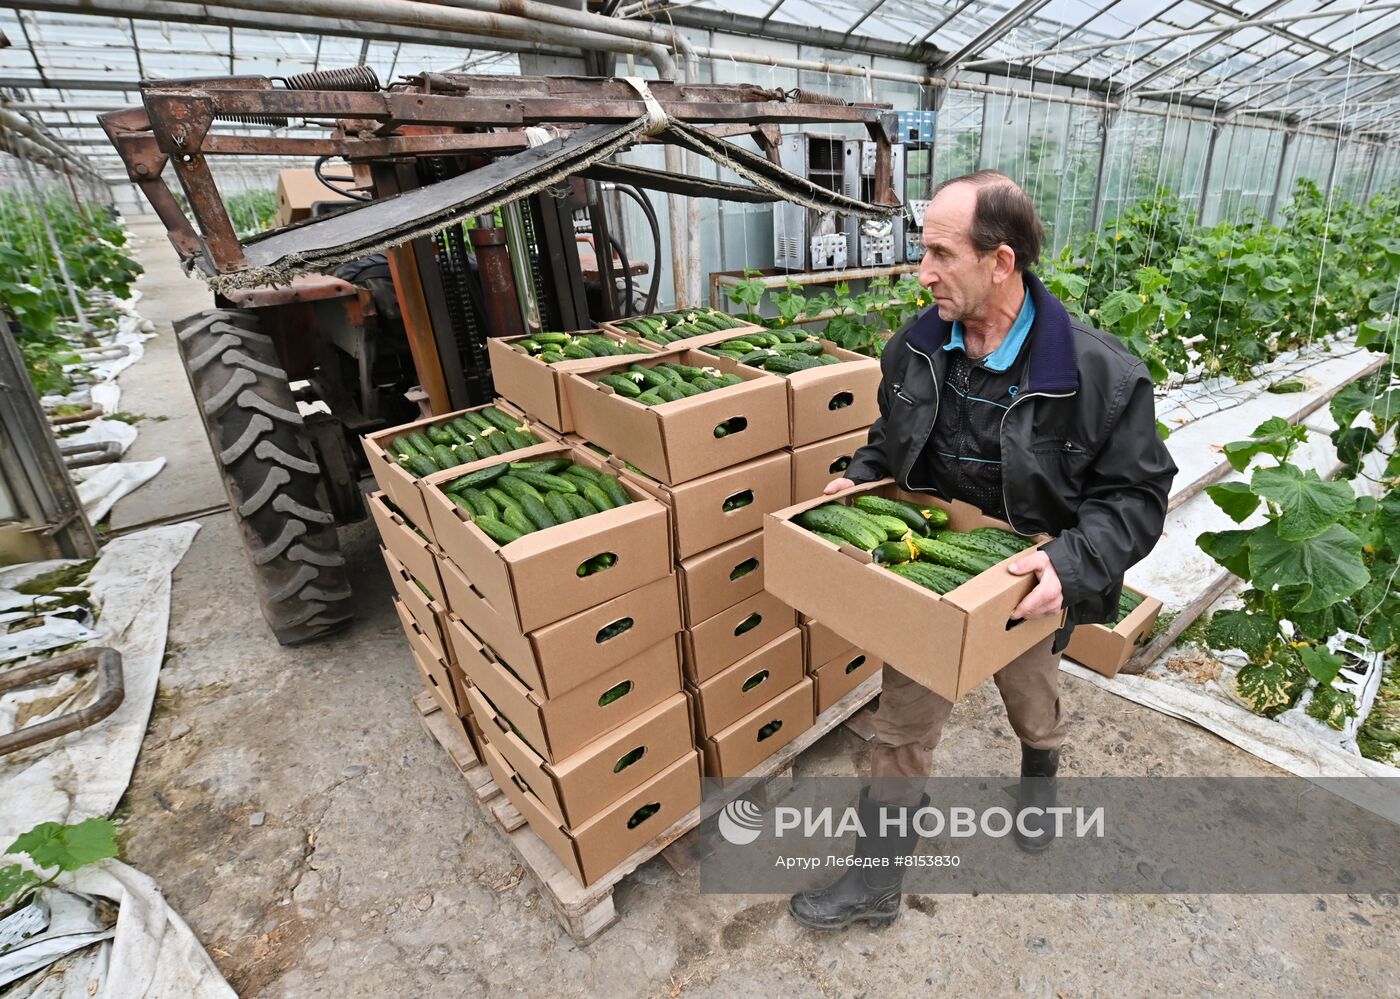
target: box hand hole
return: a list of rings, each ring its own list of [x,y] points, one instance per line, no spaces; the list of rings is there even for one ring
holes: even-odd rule
[[[610,688],[602,694],[598,700],[598,707],[604,707],[618,700],[622,697],[629,693],[633,686],[632,680],[625,680]]]
[[[577,568],[576,573],[577,577],[585,577],[599,573],[616,565],[619,561],[617,553],[605,552],[584,560]]]
[[[747,506],[753,502],[753,491],[750,489],[738,492],[728,497],[723,501],[722,508],[722,513],[729,513]]]
[[[781,719],[774,719],[761,727],[758,733],[757,741],[761,742],[775,734],[781,729],[783,722]]]
[[[845,673],[848,674],[859,668],[866,660],[866,656],[862,654],[851,660],[845,668]]]
[[[762,615],[758,612],[754,612],[742,621],[734,630],[734,635],[737,636],[744,634],[757,626],[762,621]]]
[[[771,672],[765,669],[756,673],[746,680],[741,689],[742,692],[748,692],[762,683],[767,680]]]
[[[648,819],[660,810],[660,803],[654,802],[643,806],[636,811],[629,819],[627,823],[627,829],[633,829]]]
[[[831,463],[828,470],[831,474],[845,471],[848,467],[851,461],[853,456],[841,456]]]
[[[849,392],[840,392],[833,396],[828,403],[828,409],[833,411],[848,407],[853,403],[854,399],[853,394]]]
[[[619,773],[637,762],[643,758],[647,751],[646,747],[643,745],[633,749],[619,758],[613,769],[613,773]]]
[[[628,631],[634,623],[634,619],[630,617],[625,617],[607,625],[598,631],[595,640],[597,644],[602,644]]]
[[[748,426],[747,418],[740,416],[736,416],[720,423],[714,428],[713,435],[717,438],[722,438],[743,432]]]
[[[754,571],[759,565],[759,559],[755,558],[750,558],[734,566],[729,575],[730,581],[736,581]]]

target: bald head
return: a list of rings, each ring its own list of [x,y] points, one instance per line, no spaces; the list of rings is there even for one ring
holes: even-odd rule
[[[982,170],[945,181],[936,189],[927,214],[930,219],[937,216],[945,223],[964,223],[963,231],[977,253],[986,254],[1006,245],[1014,254],[1016,269],[1023,273],[1037,262],[1044,240],[1044,232],[1032,201],[1012,178],[998,171]]]

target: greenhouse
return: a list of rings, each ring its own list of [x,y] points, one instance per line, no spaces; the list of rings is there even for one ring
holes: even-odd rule
[[[1400,3],[1353,0],[856,0],[228,0],[44,0],[0,10],[0,996],[917,995],[1391,994],[1396,990],[1400,829]]]

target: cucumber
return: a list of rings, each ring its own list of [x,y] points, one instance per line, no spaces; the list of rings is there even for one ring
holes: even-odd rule
[[[444,427],[433,426],[426,429],[426,434],[429,440],[435,445],[443,445],[450,446],[456,443]]]
[[[570,337],[568,334],[559,332],[544,332],[533,335],[533,339],[543,344],[564,344],[570,341]]]
[[[609,374],[598,379],[599,383],[610,386],[619,394],[634,399],[641,395],[641,390],[633,379],[617,374]]]
[[[983,553],[970,551],[937,539],[913,537],[912,542],[919,548],[922,558],[973,574],[981,573],[1002,560],[1001,556],[987,555]]]
[[[538,438],[528,431],[518,430],[505,431],[504,436],[507,442],[510,446],[510,450],[517,450],[531,446],[540,442]]]
[[[563,498],[573,513],[575,519],[586,517],[599,512],[586,498],[579,494],[563,494]]]
[[[398,457],[408,458],[420,454],[406,436],[394,438],[387,450],[392,454]]]
[[[472,411],[464,414],[462,418],[470,423],[476,430],[478,436],[485,431],[492,431],[496,429],[494,425],[479,411]]]
[[[573,520],[576,516],[571,506],[566,501],[563,494],[558,492],[548,492],[545,496],[545,506],[556,522],[562,524]]]
[[[830,533],[815,531],[814,534],[827,541],[838,546],[850,543],[846,539]]]
[[[543,496],[534,486],[515,475],[508,473],[499,478],[496,482],[497,486],[516,499],[518,503],[523,505],[526,498],[531,498],[543,503]]]
[[[563,346],[561,351],[566,359],[586,359],[596,357],[595,351],[576,341]]]
[[[823,365],[814,357],[799,355],[770,355],[763,364],[763,369],[771,373],[783,375],[788,375]]]
[[[677,371],[667,364],[660,364],[646,370],[663,379],[667,382],[673,383],[685,381],[685,378]]]
[[[457,456],[449,447],[440,444],[434,446],[432,453],[433,460],[443,469],[455,467],[461,463],[460,459]]]
[[[557,522],[543,501],[533,496],[526,496],[521,499],[521,505],[525,515],[537,529],[546,529],[550,527],[557,526]]]
[[[683,383],[668,384],[656,389],[652,394],[660,397],[666,402],[672,402],[679,401],[687,396],[682,392],[682,387],[689,388],[689,384]]]
[[[585,499],[600,512],[612,509],[615,505],[599,485],[585,483],[581,491]]]
[[[461,417],[458,417],[449,422],[448,427],[459,435],[466,441],[471,441],[479,435],[479,429],[469,422]]]
[[[636,400],[639,404],[650,406],[654,406],[662,404],[669,401],[654,391],[647,391],[638,396]]]
[[[724,373],[719,376],[719,380],[721,387],[728,387],[742,383],[743,379],[735,373]]]
[[[407,435],[408,440],[419,453],[425,456],[431,456],[434,445],[422,432],[414,431]]]
[[[651,369],[634,363],[628,370],[636,376],[641,387],[645,389],[654,389],[671,382],[670,378]]]
[[[902,538],[907,534],[911,532],[911,528],[901,519],[897,517],[866,513],[866,516],[884,529],[887,536],[892,540],[896,540]]]
[[[683,380],[688,382],[705,375],[705,369],[691,365],[675,363],[669,363],[664,365],[658,365],[658,367],[664,367],[678,375]]]
[[[922,536],[928,536],[931,532],[928,520],[924,517],[921,509],[911,504],[876,496],[863,495],[855,498],[852,504],[856,509],[883,516],[896,517],[906,524],[907,528]]]
[[[415,455],[407,459],[406,467],[415,477],[423,477],[441,470],[433,459],[420,455]]]
[[[572,463],[567,459],[546,459],[538,461],[518,462],[510,462],[509,469],[513,472],[526,471],[543,472],[553,474],[558,474],[570,467]]]
[[[574,483],[563,477],[547,473],[524,470],[520,471],[512,470],[511,475],[532,486],[545,492],[569,493],[578,491]]]
[[[475,519],[476,515],[476,511],[468,501],[459,495],[452,493],[448,493],[449,498],[455,505],[464,510],[467,514],[469,519]]]
[[[470,489],[483,489],[497,481],[509,471],[510,465],[503,463],[488,468],[469,473],[453,481],[446,486],[449,491],[460,492]]]
[[[492,455],[481,455],[471,443],[464,443],[453,447],[454,454],[459,458],[462,463],[474,462],[480,460],[484,457],[491,457]]]
[[[492,517],[479,516],[473,521],[490,539],[500,545],[505,545],[523,536],[525,532],[519,531],[505,523]]]
[[[585,466],[574,464],[570,464],[565,470],[565,474],[579,478],[596,484],[600,482],[601,478],[601,474],[594,470]]]
[[[941,565],[933,565],[922,562],[910,562],[901,564],[888,565],[889,570],[917,584],[940,594],[949,592],[971,577],[967,574]]]
[[[498,487],[493,485],[487,487],[483,490],[489,499],[496,504],[501,512],[501,519],[505,520],[505,510],[513,508],[519,510],[520,506],[519,502]]]
[[[599,489],[604,492],[613,505],[617,507],[628,505],[632,500],[621,485],[619,479],[612,475],[600,475]]]
[[[502,521],[523,535],[533,532],[536,528],[534,524],[519,507],[509,507],[502,511]]]
[[[872,554],[875,562],[883,564],[896,564],[917,561],[920,553],[917,547],[908,541],[898,541],[892,540],[884,543],[873,549]]]
[[[803,512],[796,519],[799,525],[809,530],[817,531],[842,537],[857,547],[869,551],[885,541],[884,533],[873,528],[861,518],[854,516],[854,511],[838,504],[827,504]]]
[[[499,430],[508,431],[522,428],[520,422],[506,414],[494,406],[489,406],[480,412],[483,417]]]
[[[819,340],[804,340],[793,343],[779,343],[774,349],[789,356],[798,355],[817,356],[825,351]]]
[[[498,519],[499,511],[496,505],[480,488],[467,488],[461,490],[458,495],[465,499],[471,507],[476,517],[486,517]]]
[[[565,355],[557,350],[546,350],[539,355],[539,359],[544,363],[549,364],[553,364],[561,362],[567,359]]]

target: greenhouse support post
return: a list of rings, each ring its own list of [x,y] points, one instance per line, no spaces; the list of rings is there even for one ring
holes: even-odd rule
[[[1273,190],[1265,217],[1271,221],[1275,219],[1281,197],[1285,166],[1287,159],[1296,137],[1296,133],[1284,133],[1283,143],[1280,152],[1278,168],[1276,172]]]

